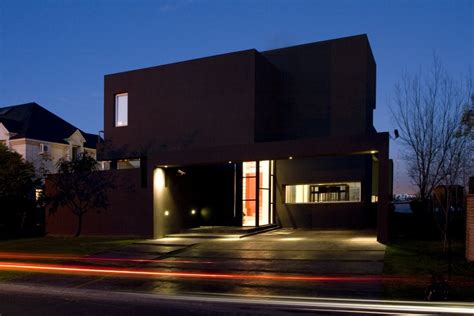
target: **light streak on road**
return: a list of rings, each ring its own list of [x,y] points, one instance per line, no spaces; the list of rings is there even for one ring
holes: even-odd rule
[[[137,306],[150,306],[156,310],[165,305],[168,310],[175,305],[188,310],[199,308],[209,314],[226,314],[222,311],[227,311],[233,314],[246,315],[251,315],[253,311],[264,311],[268,314],[274,314],[279,315],[278,311],[286,314],[293,312],[333,312],[346,314],[410,315],[455,314],[474,315],[474,304],[459,302],[436,302],[373,300],[313,297],[269,296],[251,296],[226,294],[220,295],[210,293],[202,294],[197,293],[184,295],[180,294],[170,295],[151,293],[106,291],[81,288],[71,288],[8,284],[4,284],[0,289],[0,293],[15,293],[23,297],[37,295],[67,299],[71,299],[77,302],[89,303],[94,302],[110,302],[130,307]]]
[[[222,302],[238,304],[259,305],[277,307],[290,310],[315,311],[324,311],[344,313],[383,314],[398,314],[418,313],[431,314],[435,313],[446,314],[455,314],[474,315],[474,304],[456,302],[450,303],[427,302],[413,301],[395,301],[359,300],[324,298],[306,298],[304,301],[299,298],[286,297],[256,298],[252,299],[235,297],[220,298],[216,297],[200,297],[199,301],[203,302],[216,303]],[[182,300],[191,300],[196,298],[182,296]]]
[[[48,260],[64,260],[87,261],[99,261],[120,262],[143,263],[174,263],[197,264],[211,264],[216,263],[212,261],[190,260],[182,260],[142,259],[120,258],[112,258],[96,256],[85,257],[83,256],[66,255],[44,254],[17,253],[17,252],[0,252],[0,258],[16,260],[17,259],[25,259]]]
[[[191,278],[214,279],[252,280],[289,281],[327,282],[379,282],[383,280],[378,276],[312,276],[290,275],[252,274],[224,273],[188,272],[183,271],[179,272],[175,272],[144,269],[126,269],[103,267],[83,266],[54,265],[29,263],[9,262],[0,262],[0,270],[18,270],[34,272],[46,272],[95,274],[102,275],[131,276],[154,277],[178,277]]]

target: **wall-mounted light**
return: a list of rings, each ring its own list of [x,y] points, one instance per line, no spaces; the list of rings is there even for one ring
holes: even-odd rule
[[[165,164],[164,168],[168,168],[167,164],[166,166]]]
[[[399,133],[398,129],[395,129],[394,132],[394,139],[400,138],[399,137]]]
[[[170,212],[167,210],[165,210],[164,213],[165,216],[169,216]]]
[[[164,170],[160,168],[156,168],[154,171],[153,177],[154,191],[155,189],[157,193],[159,193],[163,190],[166,185],[166,182]]]
[[[196,214],[196,210],[194,209],[191,210],[191,215],[195,215]]]
[[[228,161],[229,164],[233,163],[231,162],[233,161]]]
[[[371,154],[374,154],[378,152],[375,150],[370,151]]]
[[[294,158],[291,156],[287,159],[292,160]]]

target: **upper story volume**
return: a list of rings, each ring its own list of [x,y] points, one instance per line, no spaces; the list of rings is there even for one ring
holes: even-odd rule
[[[365,135],[375,133],[373,125],[373,112],[375,105],[376,64],[366,34],[260,52],[253,49],[113,74],[105,75],[104,94],[104,125],[106,142],[102,159],[110,160],[143,157],[165,151],[249,144],[263,142],[330,137]]]

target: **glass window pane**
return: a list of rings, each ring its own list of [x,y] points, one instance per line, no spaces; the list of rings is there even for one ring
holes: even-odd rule
[[[243,185],[242,190],[242,199],[245,200],[252,200],[256,199],[256,178],[254,177],[249,177],[247,178],[243,178],[242,180]]]
[[[271,203],[274,203],[274,176],[271,176],[270,191],[270,199]]]
[[[346,183],[334,183],[312,184],[307,184],[289,185],[285,186],[285,203],[328,203],[351,202],[361,202],[361,182],[348,182]]]
[[[270,165],[269,161],[260,161],[259,164],[260,185],[260,188],[269,188],[270,186],[269,182],[270,180],[270,168],[269,170]]]
[[[127,126],[128,124],[128,94],[118,94],[120,95],[116,95],[116,99],[115,110],[116,117],[115,126]]]
[[[256,162],[254,161],[250,162],[243,162],[243,177],[254,176],[255,178],[256,174]]]
[[[242,221],[242,225],[245,226],[256,226],[256,201],[243,201],[243,205],[242,206],[243,212],[242,217],[243,215]]]
[[[260,189],[259,192],[259,225],[265,225],[269,224],[269,190],[265,189]]]

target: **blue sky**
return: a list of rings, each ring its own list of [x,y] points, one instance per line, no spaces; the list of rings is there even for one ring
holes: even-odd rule
[[[0,0],[0,107],[10,105],[35,101],[87,132],[97,133],[103,127],[103,76],[106,74],[250,48],[263,50],[364,33],[368,35],[377,64],[377,107],[374,118],[376,128],[380,131],[393,131],[388,107],[395,82],[399,79],[403,70],[415,70],[428,66],[434,52],[439,56],[448,70],[455,75],[465,73],[473,61],[473,0],[429,1],[297,1],[202,1],[198,0],[156,1],[131,0],[38,1]],[[395,191],[409,191],[408,183],[402,164],[398,163],[395,172]],[[392,157],[397,159],[399,148],[396,143],[392,147]]]

